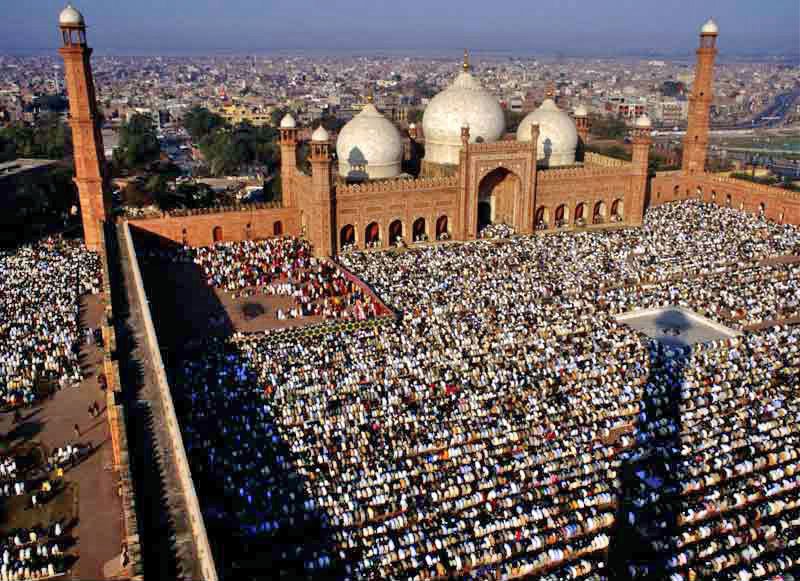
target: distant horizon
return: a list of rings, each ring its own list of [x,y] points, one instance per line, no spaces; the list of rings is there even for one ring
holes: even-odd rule
[[[618,0],[600,5],[583,0],[562,0],[557,7],[521,0],[506,0],[502,4],[476,0],[408,0],[401,6],[381,0],[344,0],[299,8],[296,0],[226,0],[173,0],[167,4],[159,0],[139,0],[133,3],[110,3],[106,0],[74,0],[73,5],[84,13],[87,22],[89,43],[99,54],[113,56],[179,56],[292,53],[301,51],[345,54],[374,52],[444,54],[467,47],[478,53],[498,52],[513,55],[615,58],[628,56],[673,58],[694,55],[700,27],[712,14],[720,26],[720,54],[745,57],[787,57],[800,59],[800,3],[795,0],[770,0],[766,5],[748,0]],[[6,6],[0,26],[0,54],[37,55],[55,50],[58,45],[57,18],[66,0],[39,0]]]
[[[168,50],[160,51],[144,49],[110,50],[94,47],[93,56],[103,58],[245,58],[303,57],[314,56],[333,58],[358,57],[428,59],[441,60],[451,58],[456,62],[460,63],[464,47],[448,49],[430,49],[416,48],[410,49],[356,48],[336,50],[324,49],[280,48],[243,50],[239,49],[224,49]],[[495,61],[508,59],[553,61],[558,60],[657,60],[694,63],[696,58],[695,50],[669,53],[628,51],[619,53],[589,53],[537,52],[512,49],[469,49],[469,53],[474,56],[475,64],[480,64],[481,57]],[[759,52],[726,53],[718,55],[717,61],[723,63],[728,62],[751,61],[763,62],[770,61],[791,62],[800,65],[800,54]],[[58,59],[57,47],[47,48],[34,49],[0,50],[0,57],[35,58],[50,56]]]

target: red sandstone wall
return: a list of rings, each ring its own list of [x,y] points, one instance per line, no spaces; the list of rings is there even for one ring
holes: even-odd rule
[[[372,222],[378,222],[380,229],[380,236],[385,245],[388,244],[389,225],[396,220],[401,220],[403,227],[403,237],[409,243],[412,239],[412,230],[414,222],[421,217],[425,219],[425,230],[430,240],[434,240],[436,236],[436,222],[442,216],[448,216],[448,231],[452,234],[459,231],[458,200],[458,188],[456,179],[432,179],[429,186],[422,185],[418,190],[412,191],[393,189],[384,189],[381,184],[367,184],[362,187],[340,187],[337,192],[336,205],[336,240],[338,246],[342,229],[350,224],[355,228],[356,245],[363,248],[366,227]],[[416,180],[417,185],[428,180]]]
[[[609,221],[614,200],[622,200],[622,217],[627,222],[637,223],[635,214],[630,206],[634,191],[638,187],[639,181],[628,169],[621,169],[615,174],[582,169],[574,170],[551,170],[540,172],[537,187],[535,211],[542,207],[547,208],[549,216],[548,220],[550,229],[554,227],[555,213],[558,206],[565,203],[567,207],[565,217],[569,224],[573,224],[575,210],[579,203],[586,203],[585,218],[590,225],[595,205],[601,201],[606,204],[605,222]]]
[[[167,215],[155,218],[133,219],[129,220],[131,228],[142,230],[162,237],[179,244],[185,242],[193,247],[207,246],[213,244],[215,229],[220,228],[222,241],[237,241],[272,237],[276,235],[275,225],[279,221],[283,235],[300,236],[300,213],[299,209],[275,208],[261,208],[259,209],[236,210],[217,212],[205,212],[187,216]]]
[[[698,198],[724,206],[728,205],[755,214],[759,214],[763,203],[764,212],[768,219],[776,222],[800,225],[800,193],[711,174],[686,175],[680,172],[668,172],[657,175],[651,182],[649,205],[654,206],[673,201]]]

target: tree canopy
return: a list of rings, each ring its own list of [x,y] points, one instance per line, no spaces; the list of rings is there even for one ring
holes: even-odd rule
[[[608,139],[622,139],[628,134],[628,129],[624,120],[619,117],[598,115],[590,115],[591,129],[591,134],[598,137]]]
[[[244,167],[251,165],[263,166],[267,171],[274,171],[278,164],[279,158],[279,149],[276,144],[277,132],[272,126],[255,127],[248,123],[243,123],[234,128],[221,128],[206,136],[200,143],[200,148],[207,162],[211,174],[217,176],[234,174],[239,172]]]
[[[202,107],[194,107],[184,115],[183,122],[184,126],[194,141],[198,143],[213,133],[217,129],[222,128],[226,125],[225,120],[220,116]]]
[[[160,146],[157,138],[153,121],[148,115],[134,114],[128,122],[123,125],[120,131],[120,139],[119,146],[114,153],[114,166],[131,169],[138,168],[158,159],[160,155]]]
[[[25,124],[18,124],[0,129],[0,162],[7,161],[22,157],[29,158],[62,159],[71,155],[72,147],[71,131],[57,115],[42,115],[33,126]]]

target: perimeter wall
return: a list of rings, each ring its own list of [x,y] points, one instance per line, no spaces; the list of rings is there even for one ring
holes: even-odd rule
[[[800,225],[800,192],[793,192],[785,189],[758,184],[715,174],[707,174],[687,175],[679,171],[659,173],[651,180],[649,206],[656,206],[676,200],[698,199],[746,211],[755,215],[764,214],[768,219],[777,223]]]

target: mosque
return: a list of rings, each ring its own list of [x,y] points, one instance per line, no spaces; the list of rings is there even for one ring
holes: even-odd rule
[[[611,225],[641,225],[646,207],[691,196],[759,212],[776,221],[800,222],[800,197],[782,190],[716,176],[705,172],[718,26],[712,19],[702,25],[681,170],[647,177],[652,122],[644,115],[631,127],[632,161],[627,162],[583,151],[590,126],[586,108],[580,105],[571,114],[560,109],[551,96],[521,121],[515,135],[507,132],[502,106],[473,73],[467,55],[449,87],[434,97],[424,111],[421,134],[412,124],[405,135],[368,100],[362,111],[341,129],[335,144],[323,126],[313,131],[309,144],[310,173],[303,172],[297,160],[300,127],[290,114],[280,122],[282,201],[276,205],[254,205],[176,212],[130,221],[132,226],[178,243],[202,247],[219,241],[252,239],[287,234],[309,238],[319,256],[334,256],[348,248],[378,248],[395,244],[442,240],[472,241],[490,224],[506,224],[519,234],[580,228],[605,228]],[[87,245],[99,249],[99,227],[110,213],[90,60],[84,17],[70,5],[61,13],[60,22],[76,162],[76,174]],[[403,166],[419,168],[415,175],[403,172]]]
[[[409,149],[404,147],[404,135],[368,101],[364,109],[342,128],[335,145],[336,164],[333,168],[334,147],[326,130],[318,127],[311,136],[311,175],[304,175],[296,165],[298,126],[290,114],[280,124],[282,155],[283,200],[304,210],[302,225],[321,253],[330,256],[346,248],[374,247],[427,240],[471,240],[490,224],[506,223],[519,233],[576,226],[599,227],[614,223],[638,224],[643,214],[650,138],[650,121],[646,116],[637,120],[633,132],[633,161],[628,163],[589,153],[583,154],[581,145],[588,131],[587,110],[580,106],[571,117],[548,98],[521,122],[516,134],[507,134],[504,112],[496,98],[473,76],[466,53],[462,68],[449,87],[434,97],[424,111],[421,139],[414,124],[408,130]],[[419,176],[403,174],[403,164],[418,161]]]

